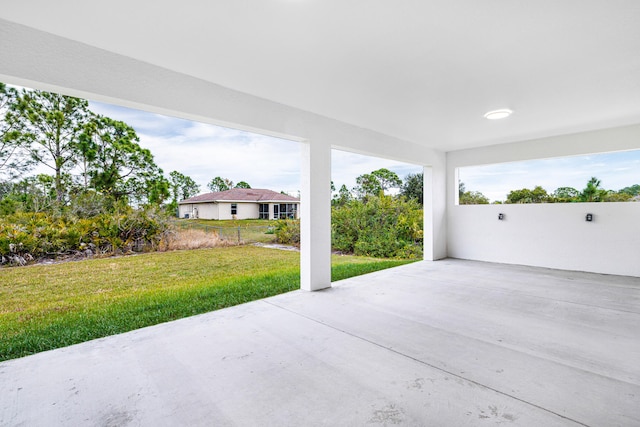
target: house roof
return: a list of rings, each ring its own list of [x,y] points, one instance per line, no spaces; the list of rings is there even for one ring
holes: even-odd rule
[[[295,202],[299,202],[299,199],[291,196],[266,189],[252,189],[234,188],[226,191],[206,193],[183,200],[178,204],[217,202]]]

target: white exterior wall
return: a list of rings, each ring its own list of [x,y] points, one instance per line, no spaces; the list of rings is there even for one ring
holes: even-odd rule
[[[194,205],[198,212],[197,218],[202,219],[218,219],[219,215],[219,206],[214,203],[199,203]]]
[[[231,205],[234,203],[237,205],[237,214],[235,215],[235,219],[258,219],[258,204],[253,202],[249,203],[245,202],[220,202],[216,205],[218,205],[218,213],[219,217],[215,219],[225,220],[229,220],[234,219],[233,215],[231,213]]]
[[[191,219],[193,212],[193,204],[186,204],[184,205],[179,205],[178,208],[178,217],[180,218],[184,218],[187,213]]]
[[[322,188],[329,188],[330,172],[330,148],[334,148],[432,167],[433,184],[433,205],[427,207],[434,212],[424,217],[434,222],[424,227],[435,232],[426,236],[426,246],[432,249],[424,254],[429,260],[446,257],[444,204],[445,188],[443,184],[445,180],[444,153],[424,146],[392,137],[232,90],[192,77],[0,19],[0,81],[134,108],[286,138],[304,143],[310,150],[303,149],[301,221],[308,221],[302,234],[301,263],[311,268],[303,268],[302,283],[314,282],[313,289],[330,286],[330,266],[325,262],[330,252],[330,198]],[[325,255],[315,257],[316,252]]]
[[[179,217],[184,218],[185,213],[188,213],[191,219],[195,218],[202,219],[218,219],[218,208],[217,204],[211,203],[195,203],[191,204],[187,204],[179,205]]]
[[[640,149],[640,125],[636,125],[510,144],[447,153],[448,221],[448,252],[450,257],[513,264],[519,264],[611,274],[640,276],[640,202],[612,203],[486,205],[454,205],[458,186],[456,180],[456,168],[464,166],[622,150]],[[584,221],[587,213],[594,214],[594,222]],[[505,213],[505,220],[498,220],[498,213]]]

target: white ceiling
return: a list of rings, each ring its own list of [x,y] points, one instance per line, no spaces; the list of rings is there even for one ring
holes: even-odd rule
[[[0,17],[238,90],[366,128],[448,151],[464,148],[640,122],[640,0],[225,0],[191,0],[179,2],[171,0],[112,0],[100,3],[84,0],[3,0]],[[483,119],[485,111],[503,107],[516,110],[511,118],[494,122]]]

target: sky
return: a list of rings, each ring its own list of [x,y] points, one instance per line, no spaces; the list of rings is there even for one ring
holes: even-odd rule
[[[625,187],[640,183],[640,150],[616,152],[579,156],[564,157],[459,168],[458,173],[459,180],[464,183],[466,191],[480,191],[492,201],[504,201],[509,191],[525,188],[533,189],[537,185],[541,186],[551,193],[560,187],[573,187],[579,191],[583,190],[591,177],[597,177],[601,182],[601,188],[617,191]]]
[[[126,123],[133,127],[140,139],[140,145],[153,153],[157,165],[162,168],[166,175],[175,170],[189,176],[199,184],[201,193],[208,192],[206,184],[217,176],[237,182],[246,181],[254,188],[265,188],[298,196],[300,188],[300,143],[293,141],[187,120],[99,102],[90,101],[90,109],[95,112]],[[458,174],[467,191],[480,191],[492,201],[504,201],[511,190],[541,186],[550,193],[559,187],[572,187],[581,191],[591,177],[598,177],[604,189],[617,190],[635,184],[640,184],[640,150],[536,160],[459,168]],[[350,189],[355,188],[357,176],[382,168],[387,168],[403,179],[408,175],[422,172],[421,166],[341,151],[332,150],[332,179],[337,190],[343,183]],[[50,173],[48,169],[38,168],[33,173]]]
[[[90,109],[95,112],[126,123],[134,128],[140,139],[139,144],[153,153],[157,165],[162,168],[166,175],[175,170],[189,176],[199,184],[202,193],[209,191],[205,185],[216,176],[229,179],[236,183],[244,180],[254,188],[264,188],[297,196],[300,189],[300,143],[293,141],[202,123],[190,121],[118,106],[90,101]],[[422,172],[422,167],[389,160],[335,150],[332,153],[332,178],[338,190],[343,183],[350,189],[354,187],[358,176],[382,168],[392,170],[403,180],[408,174]]]

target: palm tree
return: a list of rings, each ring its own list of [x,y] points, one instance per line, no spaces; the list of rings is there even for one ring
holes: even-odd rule
[[[584,202],[597,202],[602,201],[602,197],[607,193],[605,189],[600,188],[601,181],[595,177],[591,177],[587,184],[586,188],[582,192],[580,196],[580,200]]]

